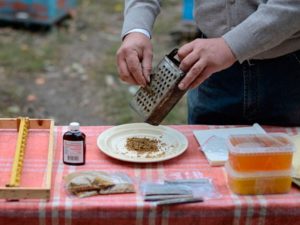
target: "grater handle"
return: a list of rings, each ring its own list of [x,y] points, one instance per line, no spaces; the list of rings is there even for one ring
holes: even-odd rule
[[[177,55],[178,51],[178,49],[176,48],[172,50],[167,56],[175,65],[179,67],[180,63],[181,62],[174,57]]]

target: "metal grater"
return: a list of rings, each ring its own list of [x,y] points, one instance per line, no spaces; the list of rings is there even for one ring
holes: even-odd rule
[[[151,80],[149,84],[144,88],[141,87],[135,94],[129,105],[143,118],[146,123],[153,125],[159,125],[166,116],[185,93],[187,91],[183,91],[178,88],[178,85],[185,75],[183,71],[178,68],[180,63],[175,57],[177,53],[178,49],[173,49],[169,54],[164,57],[152,72],[150,76]]]

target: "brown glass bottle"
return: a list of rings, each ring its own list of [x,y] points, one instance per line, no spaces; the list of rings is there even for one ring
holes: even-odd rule
[[[85,164],[86,152],[85,134],[80,131],[80,124],[76,122],[72,122],[69,126],[69,131],[66,132],[63,136],[63,160],[64,164],[77,166],[78,165],[83,165]]]

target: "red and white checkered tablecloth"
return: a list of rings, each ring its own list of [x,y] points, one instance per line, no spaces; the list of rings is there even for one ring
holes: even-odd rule
[[[98,126],[82,127],[81,130],[87,135],[87,146],[86,165],[77,167],[64,165],[62,161],[62,135],[68,127],[58,126],[55,130],[55,157],[53,170],[51,200],[24,200],[17,202],[8,202],[0,199],[0,225],[59,225],[63,224],[70,225],[84,224],[119,225],[160,225],[198,224],[213,225],[231,224],[236,225],[270,225],[279,224],[290,225],[300,224],[300,191],[294,186],[289,194],[275,195],[247,196],[239,196],[232,193],[227,186],[225,171],[223,167],[210,167],[202,152],[199,150],[199,146],[192,132],[196,129],[205,129],[218,128],[215,126],[194,126],[182,125],[178,126],[171,126],[184,134],[189,139],[189,147],[183,155],[165,162],[146,164],[139,164],[123,162],[109,157],[100,152],[96,144],[96,140],[99,134],[110,127],[106,126]],[[139,192],[132,194],[124,194],[106,195],[80,199],[68,196],[63,186],[63,176],[69,173],[81,170],[123,171],[138,181],[152,181],[166,177],[179,175],[183,178],[191,178],[206,177],[211,178],[217,190],[222,196],[216,199],[211,199],[201,203],[196,203],[158,207],[153,204],[144,202]],[[28,145],[33,146],[26,154],[24,166],[23,185],[41,185],[45,178],[47,144],[48,140],[47,134],[40,133],[33,135],[29,134]],[[16,136],[15,132],[0,133],[0,185],[3,186],[8,179],[11,168]],[[298,133],[298,128],[263,127],[268,131],[277,132],[286,132],[292,134]]]

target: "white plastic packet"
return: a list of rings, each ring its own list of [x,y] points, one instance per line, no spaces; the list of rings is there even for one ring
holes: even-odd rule
[[[205,130],[194,130],[193,132],[201,148],[200,148],[204,153],[208,161],[211,166],[223,166],[228,159],[228,152],[229,150],[227,146],[226,141],[230,135],[241,134],[264,134],[266,133],[262,127],[256,123],[251,126],[241,127],[221,128]]]
[[[228,159],[228,152],[229,150],[226,143],[226,139],[219,137],[215,136],[211,136],[203,145],[202,147],[202,151],[206,154],[205,155],[211,166],[222,166]]]

